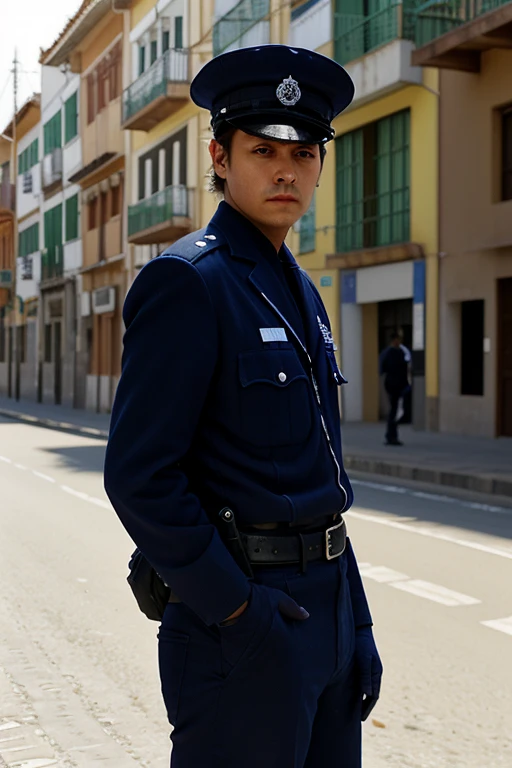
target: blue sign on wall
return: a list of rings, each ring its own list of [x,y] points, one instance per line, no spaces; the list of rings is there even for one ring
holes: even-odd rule
[[[330,276],[322,276],[320,279],[320,286],[323,287],[332,287],[332,277]]]
[[[425,260],[416,260],[413,264],[413,299],[414,303],[419,303],[423,304],[425,301]]]
[[[342,288],[341,293],[342,299],[342,303],[348,304],[352,303],[356,303],[356,293],[357,277],[356,272],[344,272],[342,275]]]

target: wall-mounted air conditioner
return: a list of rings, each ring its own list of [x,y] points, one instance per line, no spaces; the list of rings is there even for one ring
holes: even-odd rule
[[[95,290],[92,295],[92,308],[94,313],[97,314],[112,312],[115,310],[116,302],[116,292],[115,287],[108,287]]]

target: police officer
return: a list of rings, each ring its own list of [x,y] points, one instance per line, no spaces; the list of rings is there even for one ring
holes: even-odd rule
[[[307,210],[320,177],[326,142],[333,138],[332,119],[350,104],[355,89],[349,76],[336,62],[311,51],[280,46],[262,46],[225,53],[206,64],[190,86],[193,101],[211,112],[213,184],[225,197],[207,227],[175,243],[142,269],[126,299],[123,368],[114,406],[105,469],[105,489],[127,531],[172,592],[159,631],[159,657],[162,691],[172,731],[171,768],[358,768],[361,764],[361,725],[379,696],[382,667],[372,634],[372,620],[342,513],[350,508],[354,495],[343,467],[337,391],[344,380],[336,364],[329,320],[317,290],[283,243],[289,229]]]

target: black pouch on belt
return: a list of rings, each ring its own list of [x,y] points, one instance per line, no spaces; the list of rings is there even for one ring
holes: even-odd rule
[[[171,590],[163,581],[138,548],[133,552],[128,566],[130,572],[127,579],[140,609],[150,620],[162,621],[165,608],[169,600]]]

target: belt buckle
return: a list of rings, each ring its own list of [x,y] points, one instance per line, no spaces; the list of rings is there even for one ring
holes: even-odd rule
[[[332,553],[332,533],[340,528],[345,526],[345,522],[343,518],[339,523],[327,529],[325,533],[326,559],[330,561],[342,555],[345,549],[346,542],[345,540],[345,545],[341,551],[335,554]]]

